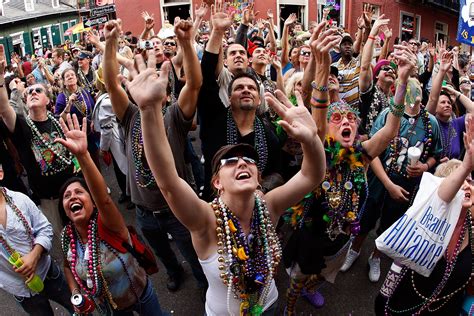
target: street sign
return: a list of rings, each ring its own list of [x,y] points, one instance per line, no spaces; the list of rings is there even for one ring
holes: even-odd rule
[[[92,27],[96,25],[102,24],[108,21],[108,17],[106,16],[101,16],[103,17],[99,17],[90,19],[85,19],[83,23],[84,23],[84,27],[87,28]]]
[[[116,11],[115,5],[108,5],[110,6],[106,6],[92,9],[91,12],[91,17],[101,16],[102,15],[112,13]]]

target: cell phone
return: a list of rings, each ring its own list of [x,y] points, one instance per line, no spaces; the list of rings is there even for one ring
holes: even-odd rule
[[[153,43],[151,41],[147,40],[142,40],[141,42],[140,40],[139,47],[142,49],[149,50],[153,48]]]

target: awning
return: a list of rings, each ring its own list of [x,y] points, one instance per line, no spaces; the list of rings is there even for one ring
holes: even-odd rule
[[[84,26],[82,22],[80,23],[75,25],[69,28],[64,32],[64,36],[69,36],[73,34],[76,34],[91,30],[89,29],[91,28],[84,28]]]

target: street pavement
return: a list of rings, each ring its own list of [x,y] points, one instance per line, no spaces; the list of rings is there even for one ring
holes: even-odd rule
[[[367,260],[373,247],[374,236],[370,235],[366,242],[359,259],[355,262],[353,267],[346,273],[339,273],[335,284],[325,284],[320,290],[327,302],[323,308],[316,309],[305,300],[300,298],[297,303],[297,315],[350,316],[365,316],[374,315],[374,300],[383,282],[383,278],[388,270],[390,263],[387,258],[382,258],[382,276],[378,283],[371,283],[368,278]],[[198,289],[190,268],[176,249],[174,243],[172,243],[173,248],[183,263],[185,271],[185,279],[178,291],[173,293],[168,291],[166,287],[167,273],[160,261],[160,271],[151,277],[154,286],[157,291],[162,309],[172,315],[186,316],[191,315],[204,316],[204,304],[201,302]],[[12,296],[4,291],[0,291],[0,315],[26,315]],[[280,265],[276,279],[279,292],[278,309],[277,315],[282,315],[285,304],[285,295],[288,284],[288,277],[282,265]],[[112,167],[102,166],[102,172],[110,188],[113,199],[117,201],[120,191],[116,182]],[[127,224],[135,224],[135,210],[126,210],[125,205],[119,204]],[[62,307],[54,303],[52,303],[55,315],[69,315]],[[59,245],[55,245],[52,254],[53,258],[62,258],[60,252]]]

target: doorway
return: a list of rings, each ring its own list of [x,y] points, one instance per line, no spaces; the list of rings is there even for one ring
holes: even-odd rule
[[[297,21],[302,24],[305,25],[305,18],[304,14],[305,10],[305,6],[298,5],[294,5],[282,4],[280,6],[280,34],[282,34],[284,22],[289,16],[290,14],[295,13],[297,17]]]
[[[174,21],[175,17],[179,17],[186,20],[190,17],[190,5],[178,5],[176,6],[171,6],[163,7],[164,19],[169,21],[169,23],[174,24]]]

